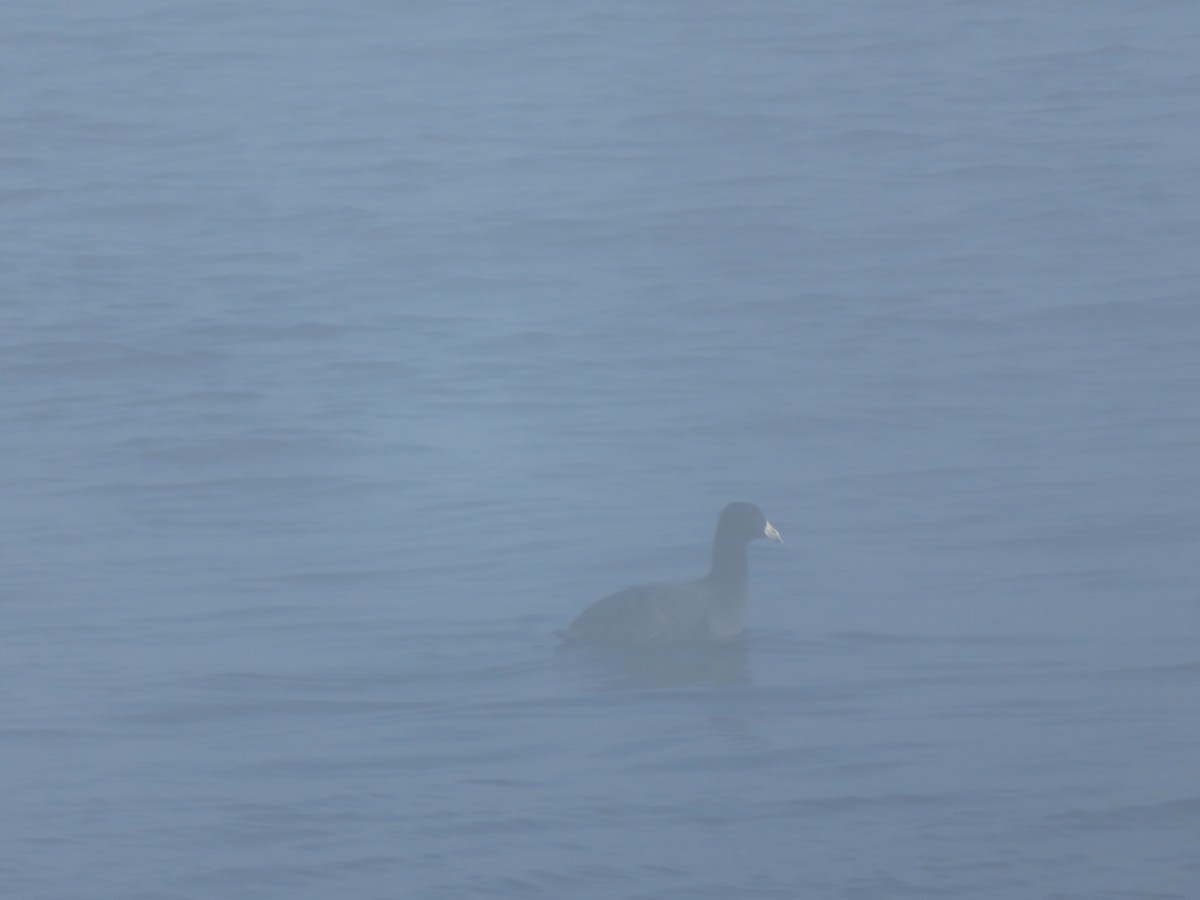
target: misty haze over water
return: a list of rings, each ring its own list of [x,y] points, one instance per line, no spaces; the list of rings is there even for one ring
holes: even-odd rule
[[[1200,547],[1200,19],[1188,4],[985,5],[600,3],[536,4],[115,1],[5,5],[0,21],[0,896],[16,898],[411,897],[1194,898],[1200,879]],[[749,622],[744,637],[714,646],[558,651],[554,635],[590,603],[625,586],[703,576],[718,512],[735,499],[758,503],[786,543],[751,545]]]

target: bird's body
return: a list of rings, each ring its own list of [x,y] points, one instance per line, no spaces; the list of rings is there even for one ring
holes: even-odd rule
[[[781,542],[779,534],[756,506],[748,503],[731,503],[721,514],[714,539],[711,570],[705,577],[685,584],[637,586],[625,589],[596,602],[583,611],[561,635],[565,641],[572,643],[672,643],[726,640],[741,633],[748,599],[747,545],[750,541],[762,537]]]

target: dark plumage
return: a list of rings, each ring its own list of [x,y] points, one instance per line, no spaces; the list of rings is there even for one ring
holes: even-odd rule
[[[781,542],[781,536],[754,504],[742,502],[728,504],[720,515],[713,543],[711,570],[705,577],[689,583],[676,585],[648,585],[628,588],[598,601],[583,611],[560,637],[571,643],[669,643],[728,639],[740,633],[748,597],[747,545],[759,537]]]

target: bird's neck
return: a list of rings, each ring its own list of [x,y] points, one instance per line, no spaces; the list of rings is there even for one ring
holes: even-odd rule
[[[745,589],[748,579],[747,545],[739,543],[731,545],[714,542],[712,557],[712,565],[709,578],[725,587]]]

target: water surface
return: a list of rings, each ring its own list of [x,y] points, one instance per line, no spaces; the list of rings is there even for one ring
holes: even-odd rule
[[[1200,140],[1195,15],[1168,4],[962,7],[919,15],[885,3],[708,5],[208,4],[124,0],[99,7],[15,4],[0,14],[4,84],[0,98],[0,789],[0,882],[5,896],[70,898],[349,897],[1192,897],[1200,877],[1198,581],[1200,389]],[[626,585],[702,575],[717,511],[734,498],[758,502],[788,543],[751,548],[752,622],[744,640],[715,649],[558,654],[552,634],[589,602]]]

